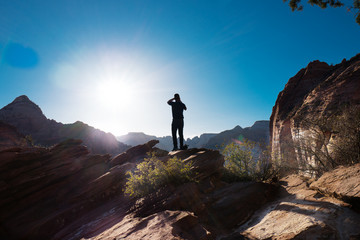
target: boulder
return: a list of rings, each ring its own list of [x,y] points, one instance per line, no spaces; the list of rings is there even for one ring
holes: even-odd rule
[[[153,147],[160,142],[157,140],[152,140],[144,144],[133,147],[127,150],[127,151],[116,156],[110,161],[111,166],[119,165],[123,164],[127,162],[131,162],[136,163],[141,161],[146,157],[147,157],[149,152],[153,151]]]
[[[223,240],[238,239],[280,239],[284,240],[291,239],[359,239],[360,235],[360,230],[358,227],[360,224],[360,215],[351,209],[347,208],[347,204],[320,194],[316,190],[309,189],[308,184],[306,179],[298,175],[291,175],[280,180],[281,190],[274,201],[264,205],[261,209],[254,214],[249,221],[244,224],[231,234],[224,237]]]
[[[264,183],[248,182],[237,183],[231,184],[218,190],[211,194],[207,195],[204,203],[206,206],[206,211],[202,214],[203,220],[217,232],[226,232],[231,230],[237,226],[239,226],[249,220],[256,211],[260,209],[263,205],[272,200],[275,195],[276,195],[277,189],[274,185]]]
[[[184,211],[162,211],[143,218],[137,218],[132,215],[128,215],[121,221],[100,234],[92,238],[92,240],[104,240],[123,239],[136,240],[145,239],[149,240],[154,239],[176,239],[201,240],[212,239],[209,232],[200,224],[198,218],[192,213]]]
[[[349,203],[353,205],[354,208],[360,211],[360,163],[354,165],[349,167],[345,166],[341,166],[332,171],[324,173],[318,180],[313,182],[309,187],[325,195],[337,198]]]
[[[185,151],[181,151],[170,152],[168,157],[176,157],[186,162],[192,161],[194,169],[197,173],[197,180],[202,181],[207,179],[211,179],[215,180],[220,178],[222,174],[223,166],[224,162],[224,158],[219,151],[215,150],[205,149],[199,149],[193,148],[195,149],[190,149]]]

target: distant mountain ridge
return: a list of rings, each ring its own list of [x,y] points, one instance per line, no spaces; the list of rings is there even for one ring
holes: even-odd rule
[[[32,102],[27,96],[23,95],[18,97],[12,102],[0,110],[0,121],[10,125],[16,128],[18,132],[24,135],[30,135],[34,143],[46,146],[50,146],[70,138],[79,139],[83,141],[83,144],[87,146],[92,153],[105,154],[105,153],[116,154],[123,152],[130,147],[120,142],[110,133],[106,133],[79,121],[71,124],[63,124],[54,120],[47,119],[38,105]]]
[[[260,143],[269,144],[270,135],[269,128],[269,120],[263,120],[261,121],[256,121],[251,127],[241,128],[239,125],[232,129],[224,131],[218,134],[209,140],[205,146],[206,148],[213,149],[219,148],[221,145],[225,145],[229,144],[232,140],[238,140],[242,141],[243,139],[247,139],[256,142]]]
[[[218,133],[205,133],[201,135],[190,139],[191,138],[186,139],[185,142],[190,148],[201,148],[218,149],[222,146],[228,144],[235,139],[247,139],[256,142],[262,143],[269,144],[270,135],[269,130],[269,120],[263,120],[261,121],[256,121],[251,127],[241,128],[240,126],[236,126],[235,128]],[[173,148],[172,137],[170,136],[158,137],[140,132],[131,132],[125,135],[117,137],[118,140],[126,144],[133,146],[143,144],[151,140],[159,140],[159,144],[156,147],[169,151]]]

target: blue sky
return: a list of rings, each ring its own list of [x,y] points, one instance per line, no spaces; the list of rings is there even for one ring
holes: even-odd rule
[[[304,4],[304,11],[294,12],[281,0],[242,1],[238,0],[201,1],[187,0],[126,0],[48,1],[38,0],[16,1],[0,0],[0,107],[5,106],[18,96],[25,94],[40,107],[48,118],[64,123],[71,123],[79,120],[118,136],[135,130],[158,136],[170,135],[171,111],[166,102],[177,92],[189,109],[185,112],[185,137],[191,137],[202,133],[219,132],[239,125],[243,127],[251,126],[255,120],[268,120],[278,94],[284,87],[288,80],[311,61],[318,60],[336,64],[360,53],[360,26],[355,23],[354,16],[344,8],[324,10]]]

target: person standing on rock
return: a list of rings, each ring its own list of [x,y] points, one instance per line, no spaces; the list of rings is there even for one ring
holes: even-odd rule
[[[180,149],[182,150],[186,149],[187,146],[182,143],[184,142],[183,133],[184,121],[183,110],[187,110],[187,108],[185,104],[181,102],[179,94],[175,93],[177,94],[174,94],[174,98],[170,99],[167,103],[172,107],[172,116],[173,118],[171,127],[172,131],[173,145],[174,146],[173,151],[178,150],[177,139],[177,131],[179,132],[180,144]]]

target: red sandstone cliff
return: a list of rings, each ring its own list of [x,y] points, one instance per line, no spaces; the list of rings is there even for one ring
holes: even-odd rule
[[[280,92],[274,106],[270,120],[270,138],[273,151],[278,155],[283,157],[287,160],[289,164],[295,166],[299,160],[299,153],[295,151],[293,142],[299,137],[308,134],[308,128],[304,122],[312,121],[335,114],[340,114],[345,108],[345,106],[356,106],[360,107],[360,53],[348,61],[344,60],[339,64],[331,66],[326,63],[317,61],[309,63],[307,67],[300,70],[294,77],[290,78],[283,91]],[[328,141],[331,137],[329,133]]]
[[[291,176],[281,180],[281,186],[263,183],[247,182],[225,183],[221,181],[220,175],[224,160],[218,151],[202,149],[193,149],[168,153],[153,148],[157,141],[134,147],[112,159],[107,155],[91,155],[85,146],[81,146],[81,141],[69,140],[50,148],[26,147],[8,148],[0,152],[0,239],[97,239],[101,240],[120,239],[215,239],[222,236],[222,239],[300,239],[308,238],[315,239],[358,239],[360,235],[360,215],[348,208],[352,205],[355,210],[359,210],[359,164],[348,168],[340,168],[311,184],[312,189],[308,189],[309,183],[296,176]],[[193,161],[193,167],[197,174],[198,182],[186,183],[177,187],[169,185],[137,201],[123,195],[127,172],[141,162],[148,151],[156,151],[162,161],[175,156],[186,161]],[[340,196],[341,200],[334,199],[328,196]]]

